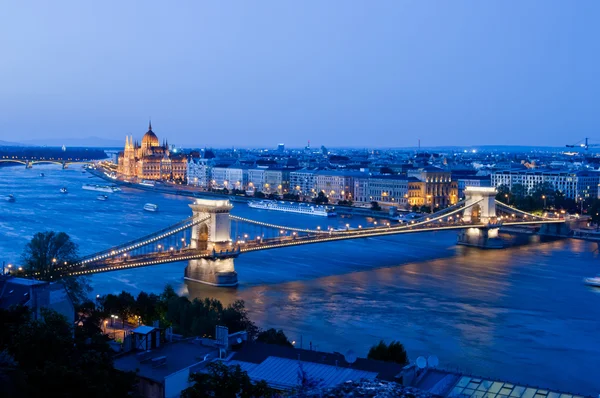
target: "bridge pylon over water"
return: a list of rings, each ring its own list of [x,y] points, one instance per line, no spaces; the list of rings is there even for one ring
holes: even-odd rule
[[[228,200],[216,200],[198,199],[190,205],[194,220],[206,220],[193,226],[191,235],[190,246],[192,250],[209,251],[216,251],[218,246],[226,245],[231,242],[231,226],[230,211],[233,207]],[[185,270],[185,279],[216,286],[236,286],[238,282],[237,275],[234,266],[234,259],[239,254],[233,250],[230,255],[220,255],[219,257],[209,258],[190,259]]]

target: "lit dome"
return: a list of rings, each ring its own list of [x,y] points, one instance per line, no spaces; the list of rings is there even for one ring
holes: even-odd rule
[[[150,122],[148,132],[143,136],[141,145],[146,148],[149,147],[155,147],[159,146],[159,142],[158,138],[154,132],[152,130],[151,124]]]

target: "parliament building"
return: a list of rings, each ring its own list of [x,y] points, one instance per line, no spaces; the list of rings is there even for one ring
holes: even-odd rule
[[[187,159],[185,155],[172,153],[166,141],[161,146],[158,138],[152,130],[151,122],[149,128],[142,138],[141,144],[133,141],[133,137],[126,137],[126,139],[124,151],[119,153],[118,160],[118,172],[125,177],[136,177],[142,180],[164,180],[185,181],[187,166]]]

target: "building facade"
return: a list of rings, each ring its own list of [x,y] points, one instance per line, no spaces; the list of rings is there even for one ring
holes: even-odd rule
[[[212,163],[213,163],[210,159],[200,158],[189,158],[187,162],[187,184],[192,185],[198,187],[209,188],[212,172]]]
[[[393,175],[383,175],[379,176],[372,176],[367,179],[367,189],[369,201],[377,201],[377,202],[405,207],[408,203],[408,181],[406,177],[404,177]]]
[[[411,206],[428,206],[434,208],[444,208],[458,202],[458,185],[456,181],[452,181],[451,172],[432,166],[425,167],[408,171],[408,204]]]
[[[136,178],[144,180],[168,180],[185,181],[187,177],[187,159],[185,155],[172,154],[166,141],[160,146],[158,138],[152,130],[151,124],[149,124],[149,129],[142,138],[141,144],[134,142],[132,137],[126,137],[126,141],[124,151],[119,153],[118,158],[118,173],[127,178]]]
[[[510,171],[495,171],[491,176],[491,186],[498,187],[503,185],[512,190],[513,186],[518,184],[523,186],[526,194],[532,193],[540,184],[550,184],[554,190],[561,191],[567,198],[576,199],[595,199],[599,197],[599,184],[600,182],[599,173],[594,171],[580,171],[576,172],[553,170],[526,170]]]

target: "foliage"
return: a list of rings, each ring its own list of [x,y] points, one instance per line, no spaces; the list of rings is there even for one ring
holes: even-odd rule
[[[76,262],[78,257],[78,247],[65,232],[46,231],[46,232],[37,232],[26,246],[22,254],[22,260],[24,265],[27,270],[41,273],[41,278],[47,278],[58,268],[66,263],[69,264]]]
[[[190,380],[195,384],[181,392],[181,398],[200,398],[209,397],[232,398],[244,398],[275,397],[275,392],[263,381],[253,384],[250,379],[247,372],[241,370],[240,365],[232,366],[228,366],[220,362],[213,362],[207,366],[207,373],[195,373],[190,376]]]
[[[214,337],[216,326],[220,325],[228,327],[230,333],[241,331],[247,331],[251,339],[257,334],[257,327],[249,318],[243,301],[239,300],[225,307],[219,300],[207,298],[202,300],[198,299],[191,301],[185,297],[171,297],[167,303],[167,311],[165,317],[167,322],[171,324],[175,333],[183,334],[185,336],[197,336]]]
[[[129,293],[123,290],[119,295],[109,294],[99,298],[98,302],[102,305],[105,316],[115,315],[119,316],[123,327],[126,320],[129,316],[136,314],[137,303],[135,298]]]
[[[318,193],[317,197],[312,200],[317,204],[326,204],[330,201],[329,200],[325,194],[325,193],[321,191],[321,192]]]
[[[321,379],[316,379],[309,377],[305,370],[304,370],[301,362],[299,362],[298,379],[298,386],[293,393],[295,397],[301,398],[311,396],[316,392],[321,389],[325,385]]]
[[[339,202],[338,200],[338,205],[351,206],[353,205],[353,202],[350,200],[340,200]]]
[[[276,192],[272,192],[274,193],[269,193],[267,196],[268,199],[275,200],[279,199],[279,194]]]
[[[381,206],[379,205],[377,201],[372,201],[371,204],[371,210],[378,211],[382,210],[381,209]]]
[[[293,347],[293,344],[289,341],[287,337],[282,330],[278,330],[271,328],[265,331],[261,331],[257,336],[256,341],[262,343],[279,345],[289,347]]]
[[[419,207],[417,205],[413,205],[411,209],[411,211],[416,213],[417,212],[419,211]]]
[[[91,281],[89,277],[84,276],[74,277],[70,276],[68,277],[64,277],[57,282],[64,286],[67,293],[69,297],[72,301],[76,309],[81,305],[88,300],[89,294],[92,292]]]
[[[393,341],[387,346],[383,340],[370,348],[367,358],[377,360],[389,362],[395,362],[399,364],[404,365],[408,364],[408,357],[405,349],[403,345],[399,342]]]
[[[425,213],[431,213],[431,207],[429,206],[424,205],[419,208],[419,210],[420,212]]]
[[[296,194],[290,193],[287,193],[283,194],[283,199],[286,200],[294,201],[298,201],[300,200],[300,196]]]
[[[256,191],[255,190],[254,195],[255,198],[264,199],[266,195],[262,192],[260,191]]]
[[[600,224],[600,200],[594,200],[594,201],[591,205],[588,211],[588,213],[591,217],[592,222],[596,224],[596,225]]]
[[[134,373],[121,373],[113,368],[111,351],[107,343],[106,337],[99,333],[99,328],[87,327],[77,328],[73,334],[73,328],[64,317],[54,311],[43,310],[42,319],[35,320],[29,315],[29,310],[23,307],[17,307],[10,310],[0,310],[0,322],[3,326],[0,330],[0,352],[4,352],[4,357],[14,360],[12,365],[6,364],[2,366],[17,367],[18,374],[25,382],[16,381],[10,387],[18,391],[17,396],[54,396],[69,397],[92,396],[129,396],[133,391]]]

